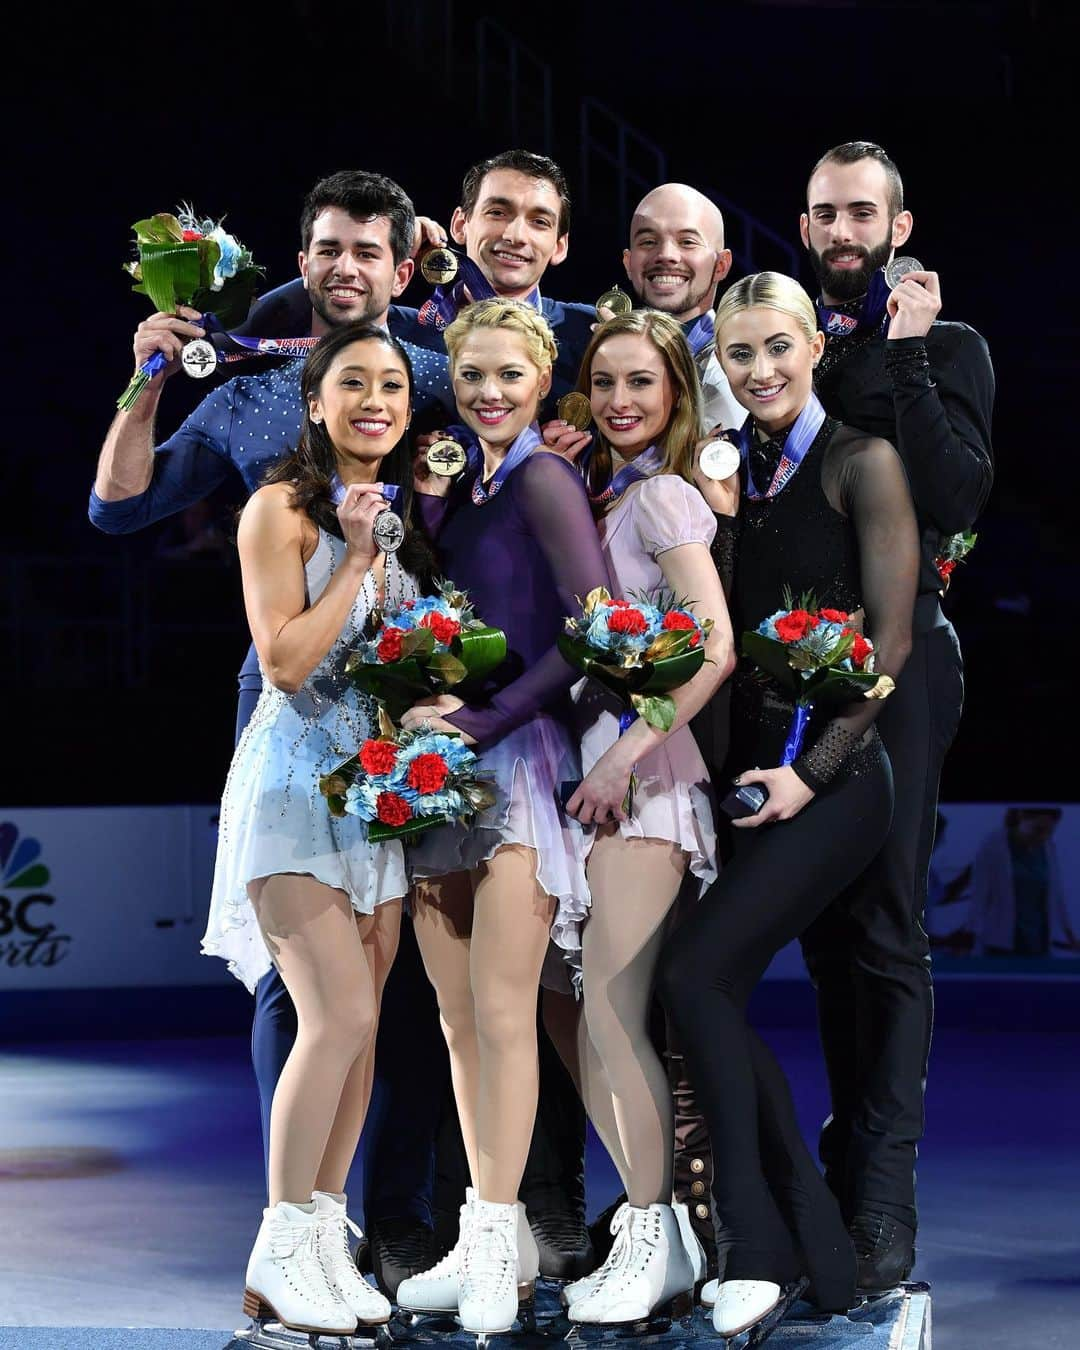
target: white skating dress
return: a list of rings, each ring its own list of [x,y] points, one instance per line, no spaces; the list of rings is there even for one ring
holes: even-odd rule
[[[319,777],[356,750],[372,732],[375,703],[346,680],[343,669],[350,649],[360,639],[369,612],[377,602],[375,576],[369,571],[338,640],[295,695],[274,688],[263,671],[263,690],[254,712],[237,745],[223,794],[212,896],[202,952],[228,960],[230,971],[251,990],[272,965],[245,887],[250,881],[275,874],[306,874],[345,892],[356,910],[369,915],[379,903],[405,896],[408,888],[400,841],[368,843],[365,824],[356,816],[332,817],[318,787]],[[305,567],[307,602],[310,606],[324,590],[345,554],[345,543],[321,529],[316,549]],[[388,554],[386,572],[388,605],[419,594],[414,579]]]

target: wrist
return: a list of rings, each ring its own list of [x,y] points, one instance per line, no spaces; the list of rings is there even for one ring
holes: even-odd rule
[[[378,552],[368,552],[346,540],[346,550],[344,565],[351,571],[358,573],[361,577],[371,570],[378,557]]]

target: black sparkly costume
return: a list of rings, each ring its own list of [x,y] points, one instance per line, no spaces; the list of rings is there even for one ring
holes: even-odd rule
[[[879,332],[829,339],[814,382],[827,413],[896,445],[909,479],[921,537],[919,592],[914,611],[911,654],[896,692],[885,702],[877,726],[893,767],[895,804],[892,824],[882,849],[867,869],[802,937],[803,952],[818,995],[819,1022],[829,1075],[832,1112],[822,1132],[820,1150],[827,1177],[848,1219],[883,1212],[915,1229],[914,1163],[924,1124],[923,1096],[933,1018],[929,944],[922,923],[942,764],[959,724],[963,698],[963,668],[957,636],[938,603],[941,581],[932,562],[943,537],[972,527],[989,494],[993,475],[990,429],[995,379],[984,339],[964,323],[935,322],[926,337],[890,341]]]
[[[799,934],[868,865],[887,833],[892,806],[891,769],[873,725],[881,700],[860,699],[811,719],[804,749],[792,767],[817,794],[791,821],[736,832],[735,856],[669,940],[659,971],[659,989],[682,1043],[712,1143],[718,1235],[726,1253],[725,1278],[785,1281],[809,1273],[814,1301],[827,1310],[848,1307],[854,1290],[855,1256],[839,1210],[800,1136],[786,1082],[770,1051],[746,1022],[745,1009],[751,993],[776,951]],[[743,501],[733,593],[735,631],[753,627],[781,606],[783,589],[814,592],[820,605],[853,611],[863,607],[881,673],[897,676],[907,654],[918,563],[917,535],[907,482],[895,451],[826,420],[796,474],[772,501]],[[744,660],[733,677],[731,766],[734,772],[778,765],[794,706]]]

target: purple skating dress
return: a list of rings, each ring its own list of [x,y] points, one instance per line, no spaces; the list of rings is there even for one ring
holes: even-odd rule
[[[560,782],[581,779],[580,756],[569,691],[578,676],[554,645],[567,615],[579,612],[579,599],[598,586],[611,587],[581,475],[559,456],[542,451],[529,454],[481,505],[472,499],[476,474],[468,469],[447,498],[417,497],[425,520],[436,541],[441,572],[468,595],[480,619],[506,632],[509,656],[465,706],[446,719],[474,738],[481,767],[493,775],[498,801],[466,826],[448,825],[424,833],[408,851],[408,864],[414,878],[429,878],[475,868],[506,843],[519,843],[537,851],[537,882],[559,902],[550,936],[567,953],[581,946],[578,931],[589,901],[585,872],[586,836],[580,825],[565,815],[557,797]],[[515,441],[515,447],[541,442],[534,426]]]

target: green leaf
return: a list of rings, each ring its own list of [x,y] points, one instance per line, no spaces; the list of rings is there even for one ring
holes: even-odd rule
[[[193,243],[178,244],[146,244],[140,246],[140,261],[145,291],[159,311],[173,313],[178,303],[189,304],[200,285],[200,262],[198,245]]]
[[[743,632],[740,643],[742,653],[778,682],[793,698],[799,693],[801,685],[800,679],[789,663],[787,646],[754,631]]]
[[[647,723],[655,728],[665,732],[669,731],[674,721],[676,709],[674,701],[668,694],[646,695],[634,692],[630,697],[634,708]]]
[[[434,653],[427,664],[428,671],[439,678],[448,686],[459,684],[469,673],[465,664],[449,652],[444,653]]]
[[[480,681],[505,660],[507,652],[507,641],[505,633],[501,629],[480,625],[464,631],[454,638],[451,644],[451,652],[466,666],[467,680],[475,682]]]
[[[411,658],[428,657],[434,652],[435,640],[433,632],[428,628],[416,628],[405,633],[401,643],[401,658],[404,662]]]

